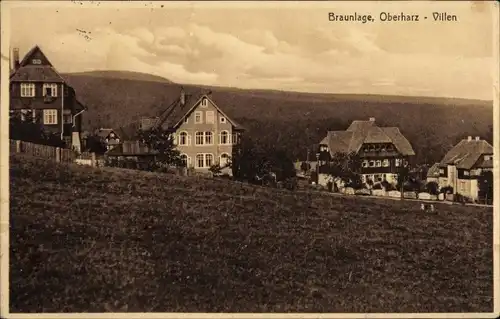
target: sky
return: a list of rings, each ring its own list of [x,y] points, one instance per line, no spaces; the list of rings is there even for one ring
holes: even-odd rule
[[[121,70],[148,73],[164,77],[177,83],[329,93],[379,94],[468,98],[493,100],[494,33],[493,5],[489,3],[455,2],[377,2],[366,2],[325,2],[300,4],[286,3],[202,3],[198,2],[164,3],[138,2],[128,3],[68,3],[30,2],[27,6],[19,2],[8,4],[11,29],[10,46],[20,48],[21,56],[36,44],[40,46],[60,73],[99,70]],[[339,14],[371,14],[377,21],[365,23],[356,22],[331,22],[328,18],[329,11]],[[380,22],[380,12],[401,13],[419,15],[419,22]],[[434,22],[432,12],[446,12],[457,15],[458,22]]]

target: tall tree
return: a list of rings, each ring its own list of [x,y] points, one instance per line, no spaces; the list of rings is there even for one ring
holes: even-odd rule
[[[155,157],[151,157],[150,164],[153,171],[161,168],[165,168],[171,166],[176,166],[178,167],[185,166],[181,158],[180,153],[175,147],[173,135],[168,131],[161,128],[150,128],[152,129],[138,131],[139,142],[147,146],[154,156]]]

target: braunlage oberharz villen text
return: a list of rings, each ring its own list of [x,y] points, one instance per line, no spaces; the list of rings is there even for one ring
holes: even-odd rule
[[[430,20],[427,15],[424,16],[420,14],[408,13],[403,12],[397,13],[386,12],[382,12],[378,14],[378,18],[371,14],[361,14],[356,12],[351,14],[339,14],[332,12],[328,12],[328,20],[334,22],[359,22],[363,23],[379,21],[386,22],[419,22],[424,20],[428,20],[439,22],[454,22],[459,20],[455,14],[451,14],[447,12],[433,12],[429,15],[431,18]]]

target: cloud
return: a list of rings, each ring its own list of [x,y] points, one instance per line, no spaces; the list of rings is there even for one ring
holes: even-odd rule
[[[324,9],[278,10],[225,9],[218,14],[216,9],[189,8],[182,11],[173,8],[166,12],[159,10],[114,10],[110,11],[78,10],[76,14],[43,12],[49,23],[40,25],[33,21],[34,10],[23,10],[16,12],[13,41],[27,50],[36,43],[40,45],[61,72],[73,72],[100,69],[128,70],[155,74],[182,83],[209,84],[250,88],[287,89],[301,91],[345,93],[414,94],[491,98],[493,59],[491,55],[491,15],[485,8],[468,5],[452,7],[464,23],[446,24],[333,24],[327,21]],[[374,6],[368,10],[393,10],[393,4],[384,4],[384,9]],[[337,12],[352,10],[352,5],[339,5]],[[91,40],[84,38],[77,28],[85,28]],[[415,4],[415,10],[425,11],[424,6]],[[30,31],[36,27],[39,32]]]

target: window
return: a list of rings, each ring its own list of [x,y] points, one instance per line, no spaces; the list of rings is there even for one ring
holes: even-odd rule
[[[57,97],[57,84],[43,84],[43,96],[52,97]]]
[[[185,145],[189,145],[188,140],[188,134],[185,132],[181,132],[179,135],[178,140],[178,144],[183,146]]]
[[[198,124],[202,123],[202,112],[198,111],[196,111],[195,114],[195,123]]]
[[[46,109],[44,110],[43,111],[43,124],[52,125],[56,124],[58,123],[57,118],[57,110],[55,109]]]
[[[464,176],[470,176],[470,175],[469,171],[464,171]]]
[[[395,162],[395,166],[397,167],[401,166],[401,159],[396,159]]]
[[[36,64],[37,65],[41,64],[41,60],[39,59],[33,59],[32,62],[32,64]]]
[[[201,106],[203,107],[207,107],[208,106],[208,102],[207,98],[203,98],[201,102]]]
[[[205,167],[209,168],[210,167],[213,165],[213,155],[211,154],[205,154]]]
[[[209,124],[214,124],[215,120],[215,118],[214,111],[207,111],[206,114],[206,123]]]
[[[184,119],[184,123],[188,123],[188,117],[185,117]]]
[[[375,161],[371,160],[369,162],[369,167],[374,167],[375,165]]]
[[[196,132],[195,135],[195,145],[213,145],[213,133],[211,132]]]
[[[64,110],[63,117],[64,124],[71,124],[72,122],[72,117],[71,110]]]
[[[199,168],[208,168],[213,165],[213,155],[211,154],[197,154],[196,157],[196,167]]]
[[[21,83],[21,87],[20,85],[21,91],[21,97],[34,97],[35,95],[35,84],[33,83]]]
[[[390,164],[388,159],[384,159],[382,164],[384,168],[385,167],[389,167]]]
[[[484,158],[485,161],[489,161],[491,159],[490,155],[485,155]]]
[[[229,131],[221,131],[220,134],[219,140],[219,144],[225,145],[230,144],[229,142],[229,138],[230,136],[228,132]]]
[[[204,133],[202,132],[196,132],[195,135],[195,144],[198,145],[204,145]]]
[[[365,159],[362,163],[362,167],[368,167],[368,161],[366,160]]]
[[[185,167],[189,167],[190,165],[190,158],[185,154],[181,154],[180,157],[182,162]]]
[[[381,167],[382,166],[382,162],[379,160],[377,160],[376,163],[376,167]]]
[[[224,117],[220,117],[220,123],[226,123],[226,118]]]
[[[221,167],[225,167],[229,162],[229,155],[226,153],[222,153],[220,156],[220,158],[219,162]]]
[[[197,154],[196,157],[196,164],[198,168],[203,168],[204,166],[204,154]]]
[[[237,133],[233,133],[232,135],[232,139],[231,140],[232,144],[237,144],[239,141],[239,135]]]
[[[205,144],[208,145],[212,145],[213,143],[213,136],[212,132],[205,132]]]

